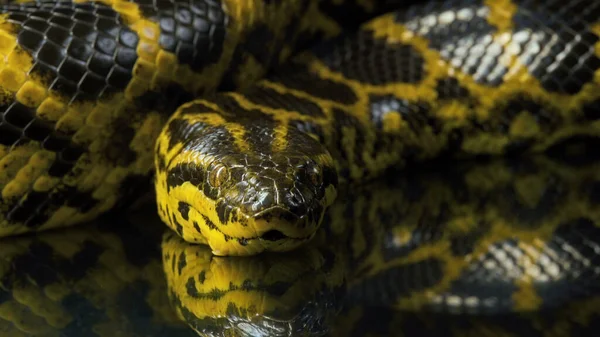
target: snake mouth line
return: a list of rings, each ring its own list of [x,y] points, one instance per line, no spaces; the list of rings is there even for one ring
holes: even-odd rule
[[[288,238],[288,236],[279,230],[273,229],[262,234],[260,237],[262,240],[273,241],[277,241]]]

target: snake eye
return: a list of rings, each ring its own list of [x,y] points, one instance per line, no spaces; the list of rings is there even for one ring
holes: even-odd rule
[[[227,168],[225,166],[219,165],[211,170],[208,176],[208,180],[209,184],[213,187],[219,187],[228,179],[229,175]]]

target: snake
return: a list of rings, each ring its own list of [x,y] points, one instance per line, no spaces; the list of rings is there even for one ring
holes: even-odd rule
[[[187,242],[209,245],[214,255],[226,256],[291,251],[314,239],[325,213],[345,185],[357,186],[390,171],[441,158],[460,160],[499,155],[527,155],[543,152],[568,139],[592,138],[598,136],[599,5],[593,1],[564,2],[467,0],[431,1],[415,4],[396,2],[290,0],[286,1],[184,0],[163,1],[113,0],[81,1],[62,0],[16,0],[0,7],[0,90],[2,97],[0,129],[0,236],[8,237],[87,222],[104,213],[130,204],[139,191],[152,185],[161,220]]]
[[[594,1],[474,0],[425,1],[414,4],[400,1],[328,0],[251,1],[227,0],[16,0],[0,5],[0,245],[0,331],[8,336],[209,335],[332,335],[336,336],[395,335],[412,332],[487,335],[521,332],[552,336],[595,331],[598,272],[597,166],[576,155],[581,152],[594,154],[598,135],[600,4]],[[410,174],[427,164],[485,161],[490,157],[520,158],[507,164],[441,171],[459,179],[447,184],[434,177]],[[159,216],[155,233],[148,220],[132,225],[121,212],[150,187],[156,206],[146,213]],[[389,173],[400,181],[368,184]],[[543,152],[553,159],[534,159]],[[84,224],[64,231],[49,230]]]
[[[3,244],[0,253],[0,330],[3,336],[173,336],[407,336],[592,336],[596,334],[600,303],[600,213],[599,208],[600,158],[582,163],[574,148],[567,157],[532,156],[522,160],[492,160],[474,165],[453,165],[441,170],[434,167],[376,180],[341,194],[326,213],[322,229],[310,243],[289,252],[268,252],[253,256],[215,256],[208,246],[189,243],[163,225],[152,200],[143,207],[118,218],[108,213],[88,225],[21,236]]]

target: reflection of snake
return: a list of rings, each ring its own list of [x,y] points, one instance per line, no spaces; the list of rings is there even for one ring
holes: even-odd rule
[[[3,244],[0,253],[0,331],[3,336],[115,336],[118,329],[124,336],[190,336],[178,325],[167,295],[175,310],[188,325],[211,336],[315,336],[330,331],[332,336],[437,336],[442,335],[467,336],[587,336],[596,331],[600,306],[600,215],[600,162],[570,166],[548,158],[538,158],[517,162],[495,162],[473,167],[450,167],[441,172],[412,173],[386,181],[378,181],[352,193],[347,193],[327,211],[323,228],[312,243],[290,253],[268,253],[253,257],[214,257],[206,246],[188,244],[167,229],[162,241],[162,260],[158,249],[164,227],[156,216],[143,210],[129,222],[103,217],[94,226],[13,239]]]
[[[28,237],[17,237],[1,242],[0,259],[0,335],[4,337],[59,336],[63,337],[122,336],[193,336],[172,311],[166,296],[166,286],[162,272],[158,242],[165,226],[150,226],[142,221],[131,223],[127,221],[101,218],[97,223],[67,231],[49,232]]]
[[[187,241],[208,243],[217,255],[249,255],[265,250],[279,251],[293,249],[313,236],[324,212],[336,196],[339,182],[364,181],[394,166],[448,154],[455,157],[540,151],[571,136],[597,135],[600,54],[598,14],[600,7],[595,1],[563,2],[457,0],[429,3],[385,14],[363,25],[356,35],[342,36],[343,29],[389,8],[375,8],[358,0],[335,6],[340,1],[222,1],[185,0],[157,2],[38,0],[3,5],[0,17],[0,83],[3,110],[0,125],[0,234],[5,235],[62,226],[87,220],[110,208],[140,180],[150,174],[153,160],[156,168],[156,190],[161,218]],[[336,36],[340,39],[297,56],[280,71],[250,87],[251,82],[313,40]],[[205,98],[182,105],[158,135],[168,115],[182,102],[202,93]],[[240,88],[240,93],[210,94],[213,90]],[[151,149],[157,136],[156,156]]]

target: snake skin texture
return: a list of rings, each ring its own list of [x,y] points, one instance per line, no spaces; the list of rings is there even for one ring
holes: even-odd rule
[[[267,253],[252,257],[216,257],[207,246],[188,244],[162,224],[152,203],[127,216],[103,216],[91,225],[6,239],[0,242],[0,331],[3,336],[108,336],[257,336],[507,336],[595,336],[600,308],[600,197],[600,158],[583,164],[563,158],[537,157],[521,161],[490,161],[483,164],[435,168],[375,181],[339,198],[326,213],[323,229],[310,244],[288,253]]]
[[[187,242],[209,244],[215,255],[252,255],[265,251],[287,251],[304,244],[314,236],[326,209],[336,197],[338,185],[363,183],[391,169],[404,168],[441,157],[453,160],[496,155],[524,156],[545,151],[553,145],[576,138],[595,138],[599,134],[595,116],[600,96],[598,26],[599,3],[592,1],[565,2],[561,1],[433,1],[389,12],[362,25],[357,32],[344,34],[331,43],[322,44],[294,58],[287,64],[243,92],[217,93],[182,105],[164,128],[158,140],[156,162],[156,188],[161,218]]]

